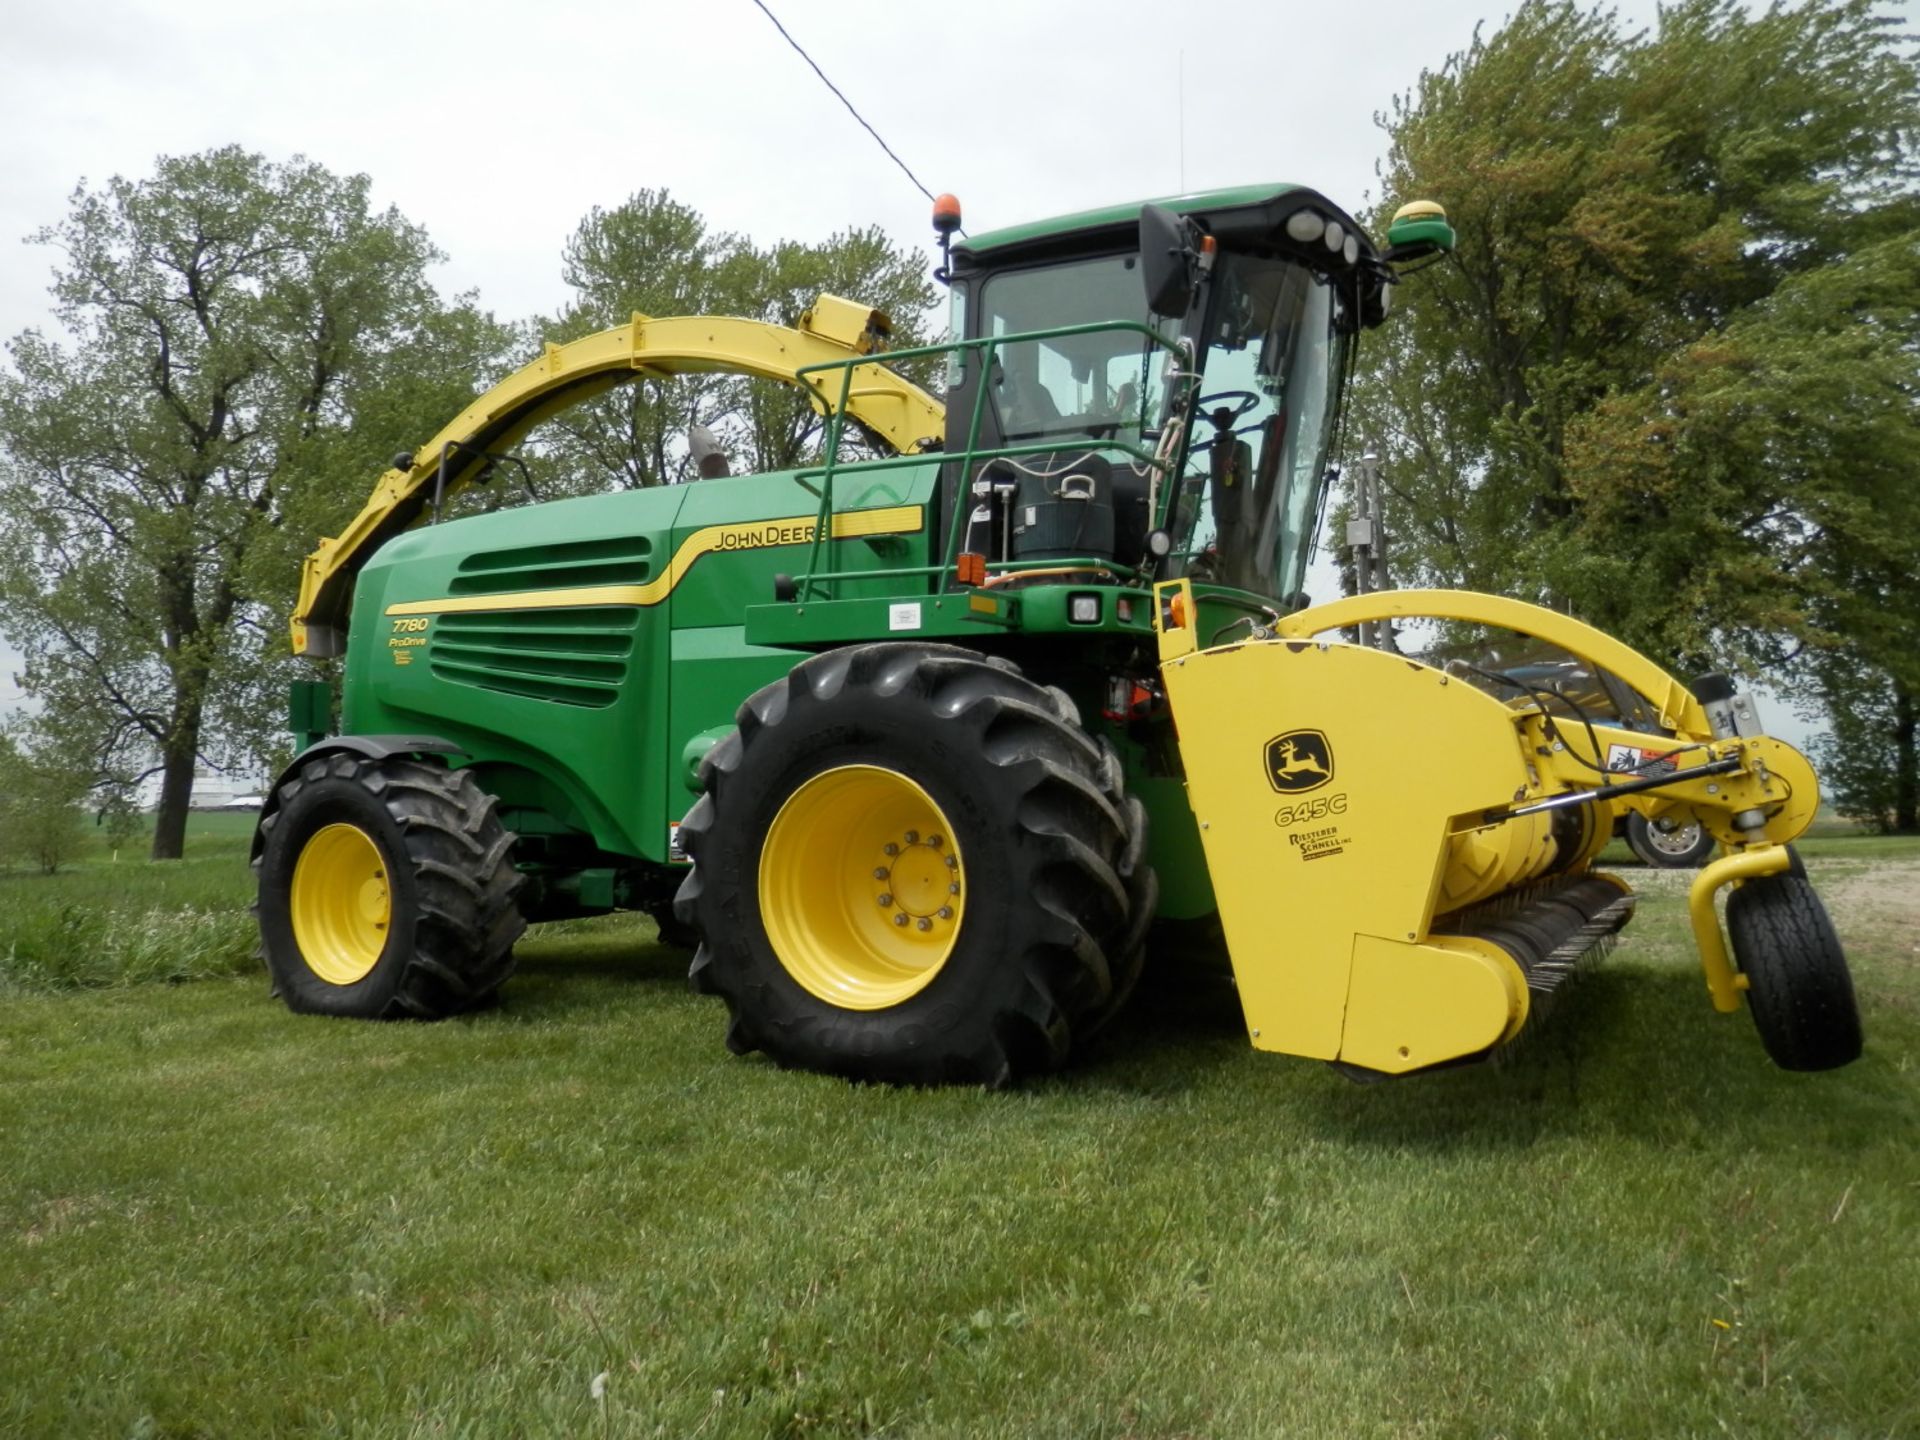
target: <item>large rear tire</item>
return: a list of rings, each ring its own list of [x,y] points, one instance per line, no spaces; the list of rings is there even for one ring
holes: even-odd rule
[[[522,880],[509,858],[513,840],[494,814],[494,802],[467,772],[406,759],[375,760],[343,753],[316,757],[278,787],[261,822],[263,846],[255,864],[262,945],[276,993],[296,1012],[362,1018],[439,1018],[472,1009],[490,1000],[513,969],[513,947],[525,925],[514,901]]]
[[[1144,857],[1145,811],[1125,796],[1113,751],[1087,735],[1063,692],[1027,681],[1012,664],[955,647],[885,642],[833,651],[807,660],[745,702],[735,731],[711,751],[702,768],[703,795],[681,827],[695,866],[676,898],[677,912],[702,935],[690,975],[697,987],[726,999],[732,1018],[727,1044],[738,1053],[760,1048],[780,1063],[876,1081],[999,1085],[1064,1064],[1074,1044],[1111,1016],[1135,981],[1157,888]]]
[[[1860,1015],[1842,945],[1814,888],[1801,874],[1781,873],[1744,881],[1727,902],[1727,923],[1735,960],[1748,980],[1747,1001],[1768,1056],[1784,1070],[1812,1071],[1836,1068],[1859,1058],[1863,1042]]]

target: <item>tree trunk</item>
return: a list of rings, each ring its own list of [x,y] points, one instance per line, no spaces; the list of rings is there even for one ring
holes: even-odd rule
[[[193,736],[176,735],[165,751],[159,805],[156,813],[151,855],[152,860],[173,860],[182,858],[185,826],[188,814],[197,750],[197,725]]]
[[[1906,685],[1895,681],[1894,828],[1897,833],[1912,833],[1920,827],[1920,760],[1916,752],[1916,696]]]

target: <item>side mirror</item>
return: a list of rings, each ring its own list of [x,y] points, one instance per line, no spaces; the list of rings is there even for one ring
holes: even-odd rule
[[[1142,207],[1139,223],[1140,263],[1148,310],[1153,314],[1173,318],[1184,317],[1192,300],[1195,252],[1190,239],[1191,223],[1160,206],[1149,204]]]

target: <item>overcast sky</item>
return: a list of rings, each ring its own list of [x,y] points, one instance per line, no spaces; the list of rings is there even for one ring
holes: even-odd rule
[[[16,242],[62,217],[75,184],[149,175],[154,156],[238,143],[278,160],[299,152],[337,171],[370,174],[377,202],[395,204],[448,254],[439,279],[510,320],[561,306],[560,246],[590,206],[614,206],[640,187],[665,187],[720,229],[810,241],[851,225],[879,224],[905,244],[929,244],[928,204],[749,0],[377,0],[0,0],[0,338],[49,322],[51,250]],[[1312,185],[1352,210],[1372,197],[1384,138],[1374,118],[1486,24],[1496,28],[1512,6],[1485,0],[1363,6],[1290,0],[1219,0],[1204,6],[1122,0],[980,0],[940,6],[915,0],[768,1],[770,8],[929,188],[958,194],[972,231],[1080,208],[1198,188],[1284,179]],[[1651,23],[1653,0],[1622,0],[1623,26]]]
[[[377,197],[424,226],[449,257],[441,278],[508,318],[559,307],[561,243],[592,205],[615,205],[640,187],[666,187],[720,228],[810,241],[852,224],[880,224],[905,243],[930,240],[926,202],[750,2],[407,0],[0,1],[0,336],[45,321],[51,251],[13,242],[62,216],[76,182],[148,175],[153,157],[236,142],[278,159],[300,152],[338,171],[370,174]],[[1367,8],[1292,0],[1228,0],[1203,7],[1122,0],[937,5],[909,0],[768,1],[771,9],[930,188],[960,195],[970,230],[1188,188],[1288,179],[1313,185],[1354,209],[1372,189],[1383,138],[1373,117],[1504,9],[1471,0]],[[1629,3],[1624,15],[1650,19],[1652,3]]]

